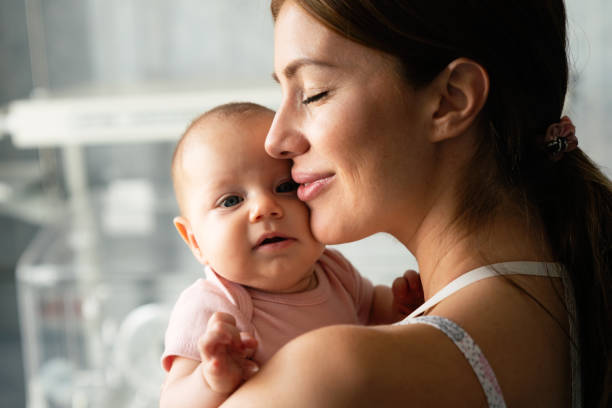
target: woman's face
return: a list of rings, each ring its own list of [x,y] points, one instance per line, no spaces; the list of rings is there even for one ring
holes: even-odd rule
[[[338,243],[356,240],[377,232],[394,232],[398,227],[404,231],[416,228],[426,206],[428,177],[434,162],[433,147],[427,140],[427,89],[416,91],[400,77],[395,60],[385,54],[350,41],[322,25],[300,7],[289,1],[282,6],[275,25],[275,76],[282,88],[283,99],[266,140],[266,151],[276,158],[293,158],[292,176],[300,185],[297,195],[311,208],[311,227],[316,238],[325,243]]]

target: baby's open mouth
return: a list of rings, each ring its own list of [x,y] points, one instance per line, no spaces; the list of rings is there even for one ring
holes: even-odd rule
[[[281,235],[277,235],[267,234],[260,238],[260,239],[254,247],[254,249],[260,248],[269,245],[275,244],[294,239],[292,238],[283,236]]]
[[[273,237],[271,238],[267,238],[262,241],[259,245],[260,246],[278,242],[284,241],[288,238],[278,237]]]

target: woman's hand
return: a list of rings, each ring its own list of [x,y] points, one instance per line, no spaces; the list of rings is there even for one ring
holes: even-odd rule
[[[424,294],[419,274],[413,270],[407,270],[403,276],[395,279],[392,285],[393,303],[393,311],[404,316],[408,315],[417,308],[424,302]]]
[[[251,359],[257,347],[257,340],[247,333],[240,332],[236,325],[234,317],[226,313],[216,312],[209,320],[205,334],[198,340],[198,348],[202,361],[202,373],[211,390],[218,393],[229,394],[235,390],[241,383],[254,375],[259,369],[258,365]]]

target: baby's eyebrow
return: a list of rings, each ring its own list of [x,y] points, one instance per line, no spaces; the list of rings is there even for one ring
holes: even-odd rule
[[[214,195],[219,193],[219,191],[223,191],[228,189],[228,180],[219,179],[217,180],[213,180],[209,181],[200,187],[200,191],[201,191],[208,194],[212,194]]]
[[[316,66],[320,67],[331,68],[335,66],[330,63],[323,61],[313,59],[309,58],[301,58],[293,61],[286,66],[283,70],[283,76],[286,78],[290,78],[296,75],[298,71],[302,68],[306,66]],[[272,77],[276,82],[280,82],[279,78],[275,72],[273,72]]]

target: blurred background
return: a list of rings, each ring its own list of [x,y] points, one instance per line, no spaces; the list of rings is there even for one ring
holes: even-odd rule
[[[0,407],[155,407],[163,374],[158,364],[168,312],[180,290],[202,274],[199,266],[175,233],[171,221],[176,211],[169,174],[169,163],[175,142],[192,117],[219,103],[248,99],[276,109],[281,94],[271,77],[273,52],[272,25],[266,0],[0,0],[0,356]],[[612,3],[606,0],[570,0],[569,6],[572,77],[566,110],[577,126],[581,147],[611,175],[612,157],[612,124],[607,118],[612,109],[612,27],[605,21],[612,13]],[[416,262],[392,237],[378,235],[359,242],[338,246],[355,265],[376,283],[388,283],[407,268],[416,268]]]

